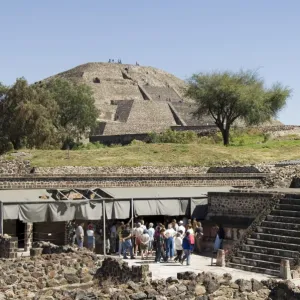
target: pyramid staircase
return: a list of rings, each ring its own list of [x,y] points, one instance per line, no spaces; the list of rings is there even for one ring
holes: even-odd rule
[[[254,228],[238,246],[232,254],[226,266],[247,271],[262,273],[279,277],[281,260],[286,259],[290,260],[291,267],[299,257],[300,250],[300,195],[287,195],[279,200],[257,224]]]

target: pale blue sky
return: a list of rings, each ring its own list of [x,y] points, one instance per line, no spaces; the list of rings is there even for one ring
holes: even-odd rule
[[[299,78],[300,64],[300,0],[294,0],[214,0],[205,1],[199,0],[191,1],[167,0],[159,1],[129,0],[111,1],[92,0],[10,1],[0,0],[0,26],[1,30],[0,61],[0,81],[6,84],[12,84],[17,77],[24,76],[30,83],[87,62],[106,62],[110,58],[121,58],[124,63],[133,63],[137,61],[142,65],[147,65],[166,70],[183,79],[189,78],[194,72],[229,69],[234,71],[244,68],[258,69],[268,84],[279,81],[293,89],[293,97],[289,100],[288,105],[280,115],[280,120],[287,124],[300,124],[299,117],[300,104],[298,100],[300,96]]]

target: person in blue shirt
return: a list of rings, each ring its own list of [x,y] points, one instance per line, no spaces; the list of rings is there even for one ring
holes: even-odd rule
[[[190,265],[191,252],[192,248],[190,236],[190,232],[187,231],[185,237],[183,239],[182,246],[184,253],[184,255],[181,261],[181,263],[182,265],[186,258],[187,262],[187,265]]]

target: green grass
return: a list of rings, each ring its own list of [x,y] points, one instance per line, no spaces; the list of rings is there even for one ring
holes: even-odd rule
[[[214,166],[224,162],[236,164],[249,164],[263,162],[270,162],[286,160],[300,159],[300,140],[270,140],[263,143],[263,137],[259,136],[243,138],[244,142],[239,142],[240,137],[233,139],[233,145],[228,147],[218,144],[204,144],[200,143],[186,144],[155,144],[133,143],[132,145],[124,146],[104,147],[92,150],[78,150],[70,151],[70,159],[67,158],[67,151],[57,150],[23,150],[31,155],[30,160],[33,166],[47,167],[66,166]]]

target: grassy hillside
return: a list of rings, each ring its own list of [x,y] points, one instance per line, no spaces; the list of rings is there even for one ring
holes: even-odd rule
[[[86,149],[70,151],[70,158],[68,158],[68,152],[60,150],[25,150],[24,152],[30,154],[29,158],[34,166],[99,166],[179,166],[188,165],[199,166],[203,165],[208,166],[218,165],[223,162],[244,164],[285,160],[300,159],[300,140],[281,140],[261,142],[249,137],[248,140],[243,139],[235,143],[229,147],[225,147],[220,144],[204,144],[200,143],[186,144],[152,144],[136,143],[126,146],[102,147],[90,150]],[[13,156],[7,155],[8,158]]]
[[[32,166],[48,167],[63,166],[189,166],[210,166],[219,165],[225,162],[233,164],[248,164],[264,162],[273,162],[285,160],[293,160],[300,159],[300,136],[295,134],[280,137],[272,138],[270,134],[263,133],[252,129],[242,130],[233,130],[231,134],[231,146],[225,147],[222,144],[222,140],[219,133],[214,136],[198,138],[194,133],[176,133],[169,131],[154,137],[155,141],[173,142],[171,143],[152,143],[148,144],[134,140],[131,145],[125,146],[117,145],[108,147],[100,144],[90,144],[78,146],[76,150],[67,151],[59,150],[22,150],[29,155],[20,156],[30,160]],[[5,155],[9,159],[14,159],[15,155],[12,153]]]

